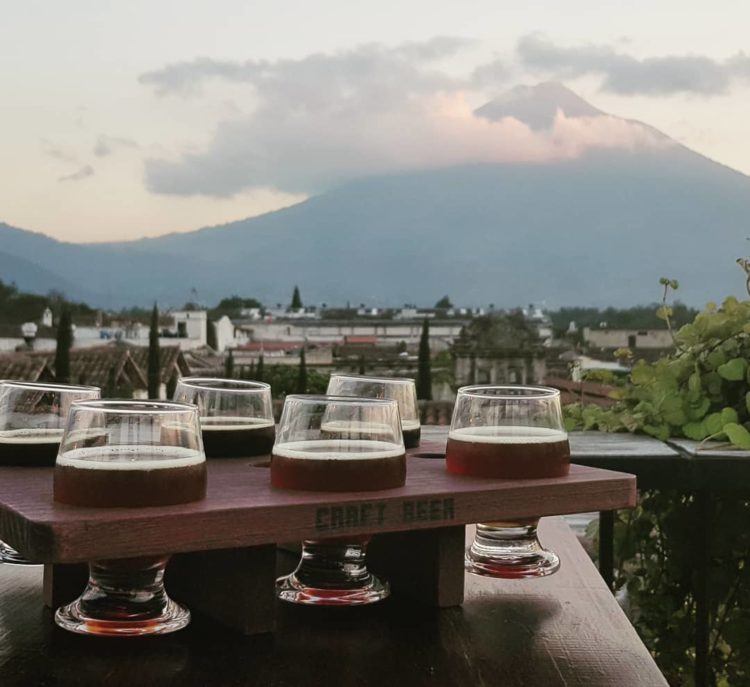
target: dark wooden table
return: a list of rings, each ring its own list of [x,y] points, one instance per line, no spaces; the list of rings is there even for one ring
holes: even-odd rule
[[[457,687],[465,685],[551,686],[558,685],[596,687],[667,685],[656,665],[573,534],[560,518],[543,519],[539,532],[544,544],[559,553],[563,567],[556,575],[539,580],[501,581],[467,575],[465,604],[460,608],[430,609],[393,598],[370,608],[348,609],[299,608],[282,605],[278,630],[274,635],[247,637],[229,631],[196,613],[191,627],[175,635],[141,640],[105,640],[71,635],[55,627],[42,603],[42,567],[0,566],[0,684],[4,687],[118,685],[130,687],[212,685],[254,685],[259,687],[392,685]],[[292,556],[280,551],[280,573],[288,570],[296,563]]]
[[[571,461],[577,464],[635,474],[639,490],[656,489],[674,491],[691,494],[695,500],[695,520],[691,525],[694,531],[695,603],[695,684],[701,687],[709,683],[708,655],[709,651],[709,608],[708,597],[710,586],[709,559],[712,531],[712,496],[719,493],[748,492],[750,483],[750,452],[722,450],[713,445],[699,447],[698,442],[686,440],[673,440],[667,443],[645,436],[596,432],[573,432],[569,434],[571,449]],[[614,511],[601,511],[599,515],[599,569],[607,586],[612,587],[614,574]],[[431,451],[444,450],[448,429],[441,427],[431,427],[424,433]]]

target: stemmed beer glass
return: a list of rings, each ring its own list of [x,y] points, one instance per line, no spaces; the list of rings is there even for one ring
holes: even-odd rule
[[[54,466],[70,406],[75,401],[100,398],[100,388],[92,386],[79,386],[63,384],[0,380],[0,465],[33,466]],[[18,564],[33,564],[8,545],[0,541],[0,562]]]
[[[406,461],[397,401],[349,397],[291,395],[286,398],[271,461],[271,483],[276,488],[330,492],[358,492],[391,489],[405,485]],[[370,573],[366,565],[367,536],[345,535],[345,536],[304,541],[301,560],[295,571],[277,581],[277,595],[281,600],[302,604],[349,606],[372,603],[388,597],[389,585]],[[360,520],[359,526],[368,524]]]
[[[108,508],[113,507],[138,508],[186,503],[204,498],[206,490],[206,468],[197,409],[194,405],[151,401],[113,401],[82,401],[72,405],[54,470],[54,499],[58,502],[80,507]],[[170,633],[186,626],[190,618],[189,610],[172,601],[166,594],[163,578],[169,555],[158,555],[124,559],[96,561],[89,564],[89,581],[80,598],[56,610],[55,621],[60,626],[75,633],[110,636],[132,636]]]
[[[401,378],[375,377],[360,375],[337,373],[331,375],[327,390],[328,395],[353,396],[371,398],[392,399],[397,401],[401,418],[403,436],[405,447],[409,449],[419,447],[421,428],[415,381],[409,378]]]
[[[569,472],[570,451],[561,413],[559,391],[553,388],[521,386],[468,386],[458,390],[446,451],[446,469],[453,474],[490,478],[529,479],[564,476]],[[555,573],[561,564],[556,554],[541,547],[537,535],[538,517],[478,524],[474,543],[466,550],[465,567],[470,572],[491,577],[512,578],[538,577]]]
[[[270,454],[274,442],[275,434],[271,388],[269,384],[252,381],[215,378],[185,377],[178,381],[174,395],[174,401],[194,404],[198,407],[205,451],[207,458],[233,457],[250,457]]]

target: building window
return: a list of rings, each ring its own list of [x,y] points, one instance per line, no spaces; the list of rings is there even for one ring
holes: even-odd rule
[[[636,343],[637,339],[636,335],[629,335],[628,338],[628,348],[632,349],[636,348]]]

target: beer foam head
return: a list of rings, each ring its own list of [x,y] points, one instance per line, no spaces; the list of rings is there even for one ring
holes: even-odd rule
[[[260,418],[237,416],[205,416],[200,418],[201,427],[202,431],[224,431],[251,430],[267,428],[271,428],[275,427],[273,419]]]
[[[420,422],[418,419],[414,420],[408,419],[402,419],[402,431],[410,431],[420,429]]]
[[[567,434],[564,430],[540,427],[524,426],[478,426],[474,427],[464,427],[450,430],[449,440],[482,443],[511,444],[537,444],[567,441]]]
[[[77,448],[58,455],[56,463],[58,466],[100,470],[149,470],[188,467],[206,462],[204,453],[191,448],[172,446],[138,445],[119,445]]]
[[[403,456],[405,452],[403,445],[391,442],[372,440],[318,439],[289,442],[275,445],[273,449],[273,456],[297,459],[322,460],[359,460],[392,458]]]
[[[24,429],[0,430],[0,443],[24,445],[22,444],[41,444],[60,443],[63,435],[63,428],[22,428]]]

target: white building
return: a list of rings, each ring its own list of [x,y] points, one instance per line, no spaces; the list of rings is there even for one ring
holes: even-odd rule
[[[553,332],[551,319],[541,307],[530,304],[528,308],[522,309],[523,315],[536,330],[540,340],[544,346],[550,346],[553,338]]]
[[[419,319],[420,322],[425,319],[431,319],[435,317],[435,313],[431,311],[420,311],[415,307],[405,307],[400,309],[393,315],[393,319],[398,320],[408,320]]]
[[[422,320],[365,320],[267,321],[238,325],[247,335],[250,341],[302,342],[326,344],[344,343],[346,337],[374,337],[379,345],[396,345],[403,341],[408,345],[418,345],[422,330]],[[430,322],[430,344],[434,352],[446,350],[458,336],[465,322],[460,320]]]
[[[159,343],[164,346],[179,346],[181,350],[190,350],[207,346],[207,313],[204,309],[193,311],[176,311],[169,314],[172,319],[171,324],[161,327]],[[73,346],[78,349],[99,346],[108,341],[117,340],[131,345],[148,346],[150,328],[148,324],[137,322],[115,322],[110,326],[74,326],[74,335]],[[35,348],[40,349],[36,342]]]
[[[249,341],[248,333],[240,328],[235,326],[228,316],[224,315],[218,320],[213,323],[215,329],[217,349],[217,352],[223,352],[228,348],[233,348],[243,345]]]
[[[252,307],[254,308],[244,308],[240,309],[239,314],[243,319],[258,320],[262,319],[262,313],[261,308]]]
[[[289,319],[300,320],[298,319],[311,320],[320,319],[320,315],[317,308],[313,306],[294,309],[284,309],[278,308],[267,310],[267,315],[274,319]]]
[[[596,370],[609,371],[615,373],[626,374],[629,372],[629,368],[616,361],[604,361],[596,359],[583,355],[570,355],[567,359],[569,363],[571,378],[574,381],[581,381],[586,372]]]
[[[586,344],[595,348],[606,349],[628,348],[633,349],[668,349],[674,345],[668,329],[633,330],[627,329],[611,329],[607,328],[595,329],[584,327],[583,332],[583,339]]]

